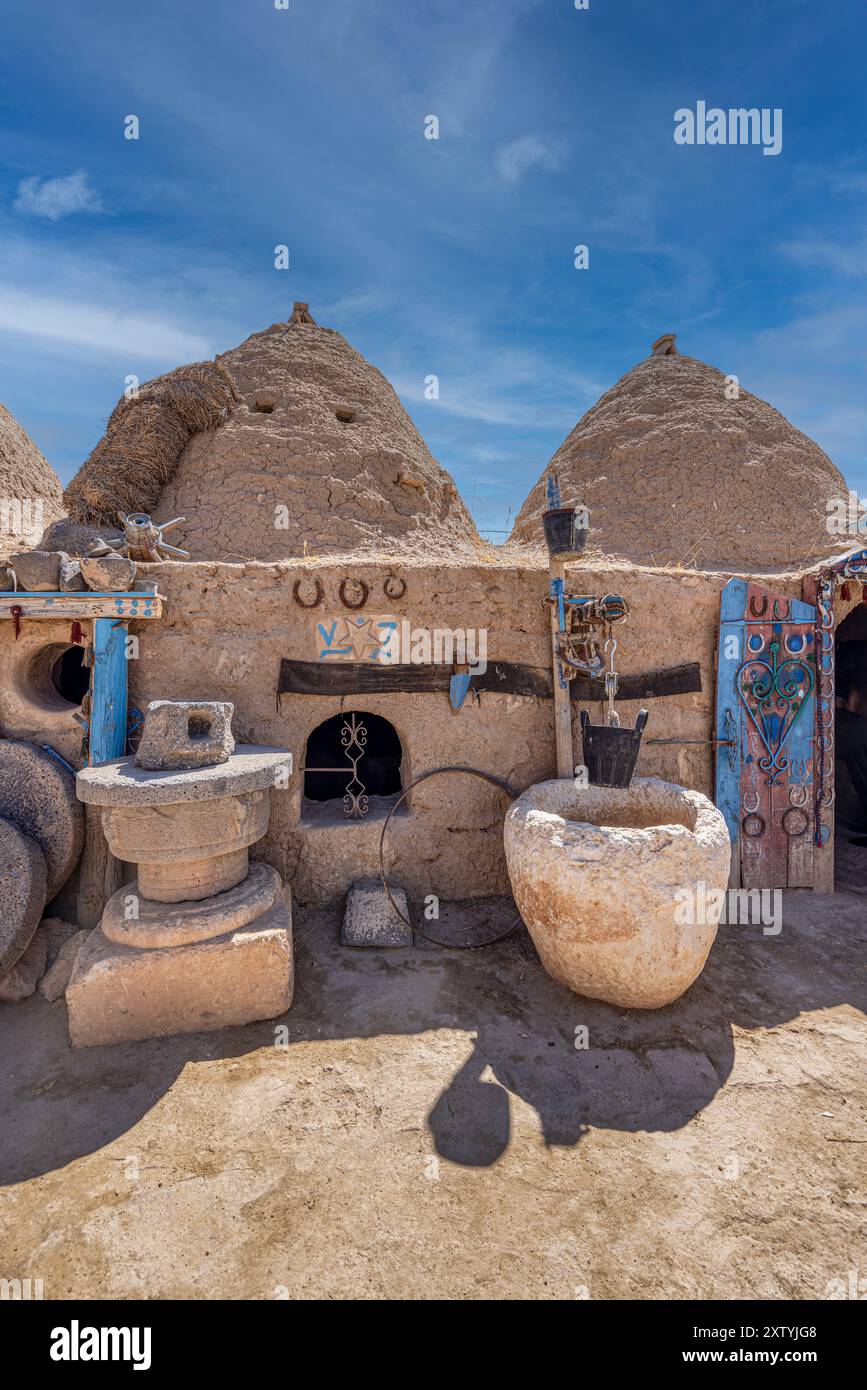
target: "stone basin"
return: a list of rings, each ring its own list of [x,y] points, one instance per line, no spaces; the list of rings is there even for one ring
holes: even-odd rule
[[[659,1008],[676,1000],[699,976],[716,935],[719,913],[706,904],[723,901],[711,894],[727,889],[730,865],[730,840],[723,816],[703,794],[654,778],[634,778],[628,789],[576,785],[570,778],[534,784],[509,808],[504,825],[505,853],[515,899],[547,972],[575,992],[624,1007]]]

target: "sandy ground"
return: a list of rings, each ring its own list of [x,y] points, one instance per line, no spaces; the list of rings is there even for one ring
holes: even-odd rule
[[[867,1276],[867,1108],[865,1104],[867,899],[794,893],[784,896],[783,931],[767,938],[756,928],[723,928],[700,982],[677,1005],[643,1016],[578,999],[544,976],[524,930],[483,951],[451,952],[427,945],[395,952],[351,952],[336,945],[336,913],[297,914],[298,988],[283,1047],[278,1024],[73,1053],[67,1045],[64,1001],[0,1005],[0,1277],[42,1278],[46,1298],[650,1298],[825,1297],[828,1280]],[[588,1049],[575,1049],[575,1029],[588,1028]]]

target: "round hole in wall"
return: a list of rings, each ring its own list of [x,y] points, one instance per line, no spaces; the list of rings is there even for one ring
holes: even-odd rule
[[[90,686],[90,670],[84,663],[85,650],[81,645],[51,643],[34,652],[22,676],[24,689],[30,701],[47,711],[61,711],[80,706]]]

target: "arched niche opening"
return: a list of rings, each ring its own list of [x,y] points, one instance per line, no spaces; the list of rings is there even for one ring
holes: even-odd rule
[[[348,711],[329,717],[310,732],[305,746],[302,815],[304,819],[362,821],[386,815],[397,800],[403,788],[402,772],[404,756],[400,737],[392,724],[384,717],[364,711]]]

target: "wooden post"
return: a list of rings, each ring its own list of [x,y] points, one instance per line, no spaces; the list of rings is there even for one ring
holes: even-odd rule
[[[573,752],[571,702],[569,684],[564,677],[559,653],[560,611],[565,580],[565,562],[552,556],[549,560],[550,590],[550,612],[552,643],[552,667],[557,774],[558,778],[574,778],[574,757]]]
[[[94,766],[124,755],[126,751],[128,666],[126,649],[127,623],[109,618],[97,618],[94,622],[93,644],[94,654],[91,688],[89,744],[89,765]],[[98,926],[106,902],[121,885],[121,867],[111,854],[103,832],[99,808],[88,806],[86,810],[86,839],[80,867],[77,895],[77,910],[80,927],[87,928]]]

